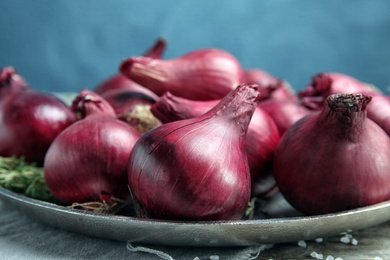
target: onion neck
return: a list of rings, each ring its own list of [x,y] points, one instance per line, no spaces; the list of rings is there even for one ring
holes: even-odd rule
[[[219,103],[203,116],[209,116],[211,115],[220,117],[224,117],[235,122],[242,130],[246,132],[251,119],[253,114],[260,99],[260,95],[259,86],[256,84],[248,85],[250,84],[242,84],[225,96]]]
[[[79,114],[81,118],[85,118],[85,117],[98,114],[103,115],[108,115],[116,118],[116,114],[113,108],[107,101],[97,94],[93,92],[86,90],[81,91],[75,98],[72,103],[72,109],[75,113]]]
[[[318,121],[321,125],[322,129],[329,129],[329,133],[333,133],[336,137],[356,143],[360,141],[360,137],[364,131],[364,125],[366,121],[367,115],[366,109],[369,102],[371,101],[372,97],[361,94],[335,94],[329,96],[327,99],[327,104],[321,114]],[[326,123],[324,126],[322,122]]]
[[[157,59],[159,59],[163,56],[162,55],[166,48],[166,43],[165,39],[161,38],[159,38],[154,44],[144,55],[146,57]]]

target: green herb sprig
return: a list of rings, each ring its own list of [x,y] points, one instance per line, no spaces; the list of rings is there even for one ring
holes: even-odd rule
[[[0,157],[0,186],[6,189],[16,192],[25,194],[27,196],[32,198],[50,202],[55,202],[56,200],[47,188],[44,177],[44,172],[42,167],[38,167],[34,164],[30,164],[25,162],[24,158],[8,157]]]

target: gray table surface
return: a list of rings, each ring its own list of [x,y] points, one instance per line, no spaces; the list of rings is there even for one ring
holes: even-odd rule
[[[305,241],[306,246],[300,245],[296,242],[272,245],[270,248],[262,247],[214,248],[168,247],[149,246],[146,248],[160,252],[166,253],[160,256],[156,254],[139,251],[133,252],[128,249],[126,243],[122,242],[101,239],[70,232],[49,226],[24,215],[12,207],[0,201],[0,259],[153,259],[167,259],[168,255],[175,259],[211,259],[316,259],[314,252],[318,253],[317,258],[323,257],[325,260],[328,256],[339,257],[345,259],[390,259],[390,222],[373,227],[351,233],[350,238],[356,238],[357,245],[340,242],[345,234],[327,238],[322,241]]]

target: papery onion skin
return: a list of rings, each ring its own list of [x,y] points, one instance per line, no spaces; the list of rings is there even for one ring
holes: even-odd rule
[[[366,107],[372,97],[359,94],[335,94],[327,97],[327,104],[322,111],[306,116],[293,125],[282,138],[275,152],[274,159],[274,174],[280,191],[291,205],[300,211],[308,215],[314,215],[338,212],[374,204],[390,199],[390,139],[382,129],[366,116]]]
[[[156,99],[142,93],[125,89],[118,89],[105,92],[101,95],[113,108],[118,118],[134,127],[142,134],[162,124],[161,122],[154,116],[150,110],[151,105],[155,103]]]
[[[261,100],[272,99],[288,99],[294,95],[294,91],[292,87],[288,83],[288,82],[282,79],[278,79],[273,76],[267,72],[263,70],[257,69],[249,69],[244,71],[244,80],[246,84],[259,84],[261,91]]]
[[[258,106],[270,116],[275,123],[281,136],[296,122],[303,117],[313,112],[313,110],[305,106],[300,102],[296,96],[294,96],[288,99],[270,99],[260,102]]]
[[[222,98],[237,87],[236,86],[244,82],[244,73],[240,63],[234,56],[224,50],[216,49],[198,49],[177,58],[169,60],[161,60],[144,57],[132,57],[124,60],[121,64],[119,69],[122,74],[149,89],[160,96],[168,91],[177,96],[194,100],[209,100]]]
[[[128,170],[129,186],[135,202],[139,207],[139,215],[148,218],[179,220],[223,220],[240,219],[244,214],[250,195],[250,178],[245,146],[247,128],[259,96],[258,87],[251,85],[242,85],[227,95],[220,103],[207,113],[199,117],[168,123],[154,129],[143,135],[134,147],[129,162]]]
[[[127,187],[127,162],[135,142],[139,139],[140,135],[133,127],[117,119],[114,111],[108,103],[95,93],[84,90],[74,99],[72,108],[82,115],[81,119],[63,131],[54,141],[47,153],[44,164],[45,179],[49,189],[55,197],[66,203],[81,203],[95,201],[104,202],[111,206],[117,199],[125,201],[129,199],[129,193]]]
[[[59,133],[70,125],[76,120],[76,116],[64,102],[52,95],[37,92],[30,88],[20,75],[18,75],[14,69],[8,68],[1,71],[2,82],[0,84],[0,156],[7,157],[15,156],[19,158],[23,157],[27,163],[35,163],[39,166],[43,165],[44,158],[47,151],[52,142]]]
[[[130,91],[134,91],[142,93],[151,97],[157,100],[157,95],[148,89],[140,85],[119,73],[112,76],[99,84],[94,90],[97,94],[101,95],[106,92],[111,90],[126,89]],[[157,59],[161,58],[166,48],[166,42],[164,38],[159,38],[149,50],[145,52],[144,56]]]
[[[276,186],[270,171],[273,153],[280,139],[279,131],[270,116],[259,107],[257,106],[254,112],[248,127],[247,136],[247,155],[251,174],[252,192],[252,196],[260,197],[272,190]],[[156,117],[165,123],[196,117],[204,114],[210,110],[221,101],[220,100],[198,101],[177,97],[168,92],[152,105],[151,110]]]
[[[313,76],[310,83],[302,90],[297,94],[301,100],[309,97],[317,97],[322,98],[322,102],[316,102],[312,104],[312,108],[319,108],[326,104],[326,99],[329,95],[341,93],[374,93],[379,92],[374,86],[361,81],[349,75],[333,72],[321,72],[323,73],[318,73]],[[306,101],[306,106],[310,106],[310,102]]]

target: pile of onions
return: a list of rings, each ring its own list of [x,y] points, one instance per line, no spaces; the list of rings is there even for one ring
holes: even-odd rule
[[[119,89],[142,93],[146,95],[156,99],[157,95],[153,92],[119,73],[100,83],[97,87],[93,90],[100,95],[108,91],[115,90],[119,90]],[[149,50],[145,52],[144,56],[156,59],[160,59],[161,58],[166,47],[166,41],[160,37]]]
[[[123,61],[120,67],[121,73],[130,79],[149,89],[160,96],[166,92],[170,92],[175,95],[181,97],[196,100],[209,100],[222,98],[230,92],[235,89],[237,85],[244,82],[244,73],[240,63],[236,58],[226,51],[218,49],[199,49],[177,58],[169,60],[162,60],[146,57],[132,57]]]
[[[354,94],[333,94],[328,97],[326,104],[321,112],[313,113],[296,122],[283,136],[275,152],[273,166],[275,178],[279,189],[289,203],[297,209],[306,214],[311,215],[331,213],[370,205],[390,199],[390,139],[380,127],[367,117],[367,110],[371,97],[361,94]]]
[[[245,212],[250,196],[250,176],[246,151],[246,132],[260,95],[258,87],[254,85],[241,85],[222,99],[218,104],[205,114],[201,116],[164,124],[144,134],[134,146],[129,162],[128,169],[129,186],[139,210],[138,214],[143,217],[178,220],[227,220],[240,219]]]
[[[76,116],[64,102],[52,95],[37,92],[30,88],[20,75],[19,76],[13,68],[7,67],[0,71],[0,156],[7,157],[15,156],[22,157],[28,162],[42,165],[44,160],[45,155],[49,147],[58,134],[70,125],[76,120]]]
[[[135,142],[139,139],[140,135],[133,127],[117,119],[113,108],[103,99],[95,93],[85,90],[76,95],[71,108],[80,115],[81,119],[67,128],[55,139],[47,153],[44,163],[44,173],[47,186],[54,196],[65,203],[101,202],[111,206],[121,201],[129,200],[129,192],[127,186],[127,163]]]
[[[279,141],[280,137],[277,127],[269,115],[257,106],[254,112],[248,127],[247,136],[247,143],[246,147],[251,176],[252,190],[252,196],[260,197],[267,193],[275,187],[275,183],[271,171],[271,164],[274,151]],[[152,105],[151,110],[154,115],[164,123],[196,117],[204,114],[210,110],[221,101],[220,100],[198,101],[177,97],[167,92],[154,104]]]

